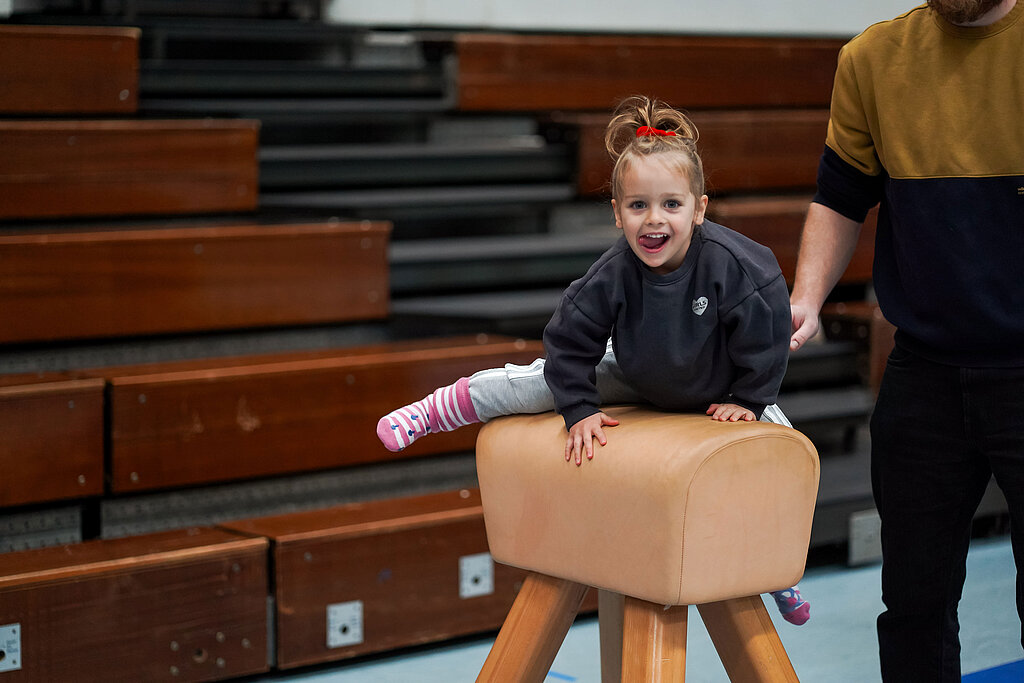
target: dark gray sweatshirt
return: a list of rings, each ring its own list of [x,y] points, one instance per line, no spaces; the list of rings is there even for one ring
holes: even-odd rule
[[[696,228],[682,266],[666,276],[653,273],[634,255],[624,236],[595,262],[584,276],[568,287],[543,336],[546,353],[545,378],[567,427],[599,411],[600,400],[595,384],[595,367],[604,354],[609,336],[625,379],[653,405],[670,411],[703,413],[711,403],[731,402],[749,408],[759,417],[765,406],[775,402],[788,360],[791,319],[788,290],[777,261],[769,249],[732,230],[706,220]]]

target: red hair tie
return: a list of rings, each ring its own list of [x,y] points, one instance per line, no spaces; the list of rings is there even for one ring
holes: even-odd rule
[[[637,129],[636,135],[637,137],[652,136],[662,136],[666,137],[671,136],[676,136],[676,132],[658,129],[650,126],[642,126]]]

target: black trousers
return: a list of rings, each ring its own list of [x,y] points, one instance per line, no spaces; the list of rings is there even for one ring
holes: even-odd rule
[[[882,522],[882,596],[886,609],[877,620],[882,680],[895,683],[961,681],[958,608],[966,573],[966,562],[973,516],[992,475],[1006,496],[1011,515],[1011,543],[1017,571],[1017,609],[1024,625],[1024,368],[962,368],[932,363],[897,345],[889,358],[871,423],[873,492]]]

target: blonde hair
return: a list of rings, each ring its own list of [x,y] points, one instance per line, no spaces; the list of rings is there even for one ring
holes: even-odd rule
[[[698,132],[692,121],[684,114],[661,101],[643,96],[632,96],[622,101],[616,109],[605,133],[605,145],[614,162],[610,183],[613,198],[622,198],[622,177],[636,158],[657,154],[671,154],[676,156],[678,169],[688,179],[692,193],[698,198],[705,194],[705,185],[703,167],[697,148]],[[655,135],[644,135],[637,138],[637,130],[645,126],[675,133],[671,136]]]

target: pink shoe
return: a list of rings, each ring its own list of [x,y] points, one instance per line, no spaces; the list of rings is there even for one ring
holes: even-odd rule
[[[780,591],[776,591],[771,593],[782,616],[786,621],[798,626],[802,625],[808,621],[810,616],[810,607],[809,602],[803,599],[798,588],[795,586],[792,588]]]

